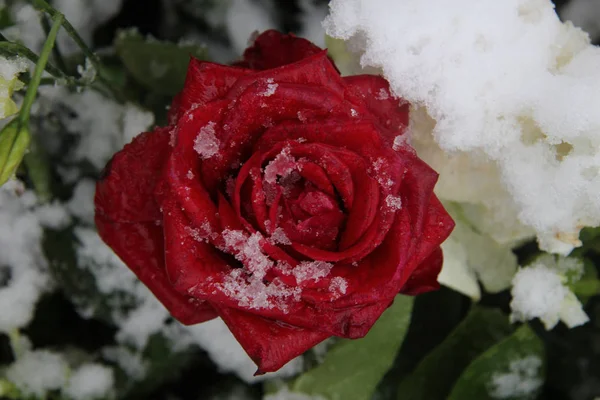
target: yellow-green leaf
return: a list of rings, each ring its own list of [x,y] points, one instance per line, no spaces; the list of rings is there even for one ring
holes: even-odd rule
[[[3,185],[9,178],[13,176],[17,168],[20,164],[30,143],[30,135],[28,126],[24,125],[16,118],[7,124],[0,132],[0,185]]]

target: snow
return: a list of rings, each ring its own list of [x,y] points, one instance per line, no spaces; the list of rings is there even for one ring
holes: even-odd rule
[[[284,178],[290,175],[294,171],[299,169],[299,165],[293,156],[291,156],[289,147],[284,147],[281,151],[273,160],[268,163],[264,170],[264,179],[266,183],[273,184],[277,183],[277,176]]]
[[[169,313],[147,288],[142,284],[111,249],[103,243],[96,231],[90,228],[78,227],[74,231],[79,245],[75,248],[79,267],[86,269],[94,276],[96,286],[101,293],[107,296],[113,296],[118,292],[126,293],[134,298],[137,304],[135,308],[127,311],[121,310],[121,306],[117,301],[118,297],[113,298],[113,317],[119,329],[116,335],[117,342],[133,344],[137,349],[143,349],[151,335],[158,332],[164,332],[167,327],[163,322],[169,317]],[[84,316],[93,315],[95,309],[79,309]]]
[[[254,376],[256,369],[254,362],[250,359],[222,320],[218,318],[196,325],[185,327],[186,332],[190,334],[189,341],[205,349],[212,361],[216,363],[220,371],[224,373],[233,372],[245,381],[251,383],[277,377],[282,378],[289,377],[301,372],[303,365],[302,357],[298,357],[292,360],[276,372],[258,376]]]
[[[386,196],[385,201],[386,204],[391,210],[396,211],[401,209],[402,207],[402,201],[400,197],[398,196],[397,196],[390,195]]]
[[[270,78],[265,82],[267,82],[267,86],[265,90],[261,95],[264,97],[269,97],[273,95],[275,93],[278,86],[278,84],[273,82],[273,80],[274,79]]]
[[[60,389],[66,384],[68,371],[68,366],[62,355],[45,350],[30,351],[26,353],[9,366],[6,372],[6,377],[20,389],[25,395],[32,395],[41,398],[45,395],[46,391]]]
[[[127,103],[124,110],[123,117],[123,142],[128,143],[140,133],[148,131],[154,123],[154,114],[150,111],[145,110],[131,103]]]
[[[43,231],[40,221],[35,212],[35,208],[37,200],[33,192],[24,190],[22,183],[18,181],[10,181],[0,188],[0,237],[0,264],[3,268],[3,275],[8,279],[0,287],[0,332],[8,332],[14,329],[22,327],[29,323],[33,315],[36,302],[42,294],[51,287],[47,270],[47,263],[42,253],[41,242]]]
[[[51,203],[41,204],[35,208],[34,213],[42,226],[47,228],[56,229],[61,229],[67,226],[71,221],[70,217],[63,206],[57,200]]]
[[[318,282],[322,278],[328,276],[330,272],[333,267],[332,263],[321,261],[301,261],[297,266],[293,268],[292,272],[298,284],[308,281],[313,281]]]
[[[272,243],[276,244],[291,245],[292,243],[285,233],[285,232],[282,227],[277,227],[272,233],[270,237]]]
[[[583,263],[575,264],[572,259],[558,258],[547,254],[539,257],[530,265],[519,270],[513,279],[511,310],[511,321],[525,321],[539,317],[546,329],[551,329],[561,320],[571,328],[586,323],[589,319],[583,310],[581,304],[565,284],[570,274],[572,279],[579,279],[581,273],[576,271],[575,278],[569,273],[575,269],[583,270]]]
[[[85,65],[77,65],[77,71],[80,76],[82,81],[91,84],[95,79],[97,75],[97,72],[89,58],[85,58]]]
[[[524,358],[515,360],[510,363],[508,372],[502,373],[493,373],[489,387],[489,394],[494,398],[500,399],[513,398],[524,398],[530,396],[536,392],[538,388],[542,385],[543,381],[540,377],[540,369],[542,365],[542,361],[539,357],[533,356],[529,356]]]
[[[278,27],[271,16],[271,10],[266,7],[264,2],[248,0],[232,0],[225,16],[226,27],[234,49],[236,54],[241,55],[248,46],[252,44],[248,42],[253,36],[253,32],[261,32]]]
[[[346,294],[348,283],[346,279],[342,277],[338,276],[332,278],[330,283],[329,290],[332,294],[334,298],[338,298],[345,294]]]
[[[142,357],[141,352],[132,351],[128,346],[112,346],[110,347],[106,347],[102,349],[102,355],[107,360],[116,363],[127,375],[131,379],[138,381],[142,380],[145,376],[148,368],[148,364]]]
[[[91,364],[85,364],[76,369],[70,377],[66,390],[63,392],[73,400],[86,400],[103,399],[109,397],[114,385],[114,378],[112,369],[102,365],[90,363]]]
[[[319,47],[324,48],[326,47],[325,40],[325,31],[322,25],[322,22],[325,18],[327,14],[327,6],[324,4],[319,4],[312,0],[300,0],[298,3],[301,13],[299,18],[301,26],[298,36],[305,38]]]
[[[333,0],[330,4],[330,15],[325,22],[326,31],[334,37],[349,40],[353,49],[361,53],[361,65],[380,68],[390,83],[394,95],[405,98],[416,107],[424,108],[434,122],[430,131],[413,124],[411,129],[414,140],[431,135],[431,145],[440,147],[441,152],[433,152],[452,164],[444,168],[435,168],[442,173],[437,191],[443,200],[462,201],[452,195],[468,197],[470,202],[479,204],[510,228],[505,229],[506,241],[517,240],[522,233],[521,224],[535,232],[542,249],[566,255],[579,244],[578,233],[582,226],[600,226],[600,179],[597,172],[600,168],[600,117],[597,112],[598,96],[600,92],[600,49],[590,45],[586,34],[570,25],[559,22],[550,0],[457,1],[449,8],[445,0]],[[434,165],[433,160],[425,154],[425,161]],[[469,179],[474,174],[478,180]]]
[[[207,159],[212,157],[218,154],[220,142],[215,134],[215,123],[211,121],[208,124],[201,128],[197,136],[194,141],[194,150],[199,154],[202,159]]]
[[[588,33],[594,39],[598,39],[600,36],[600,8],[596,0],[570,0],[561,10],[561,16],[563,20],[569,20],[576,26],[581,28]]]
[[[79,180],[74,189],[73,195],[69,201],[64,205],[70,214],[84,222],[91,225],[94,221],[94,206],[95,182],[91,179],[84,178],[84,179]]]
[[[57,115],[70,132],[77,135],[79,140],[72,154],[68,154],[65,158],[76,162],[87,160],[98,170],[102,169],[115,152],[119,150],[136,135],[146,130],[153,122],[153,114],[140,109],[132,104],[123,105],[91,89],[85,90],[79,93],[73,93],[63,87],[44,86],[39,89],[40,97],[36,114],[42,118],[52,114]],[[72,113],[65,112],[64,107],[72,111]]]

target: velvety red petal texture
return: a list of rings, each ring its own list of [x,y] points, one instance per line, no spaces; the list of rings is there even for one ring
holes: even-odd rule
[[[455,225],[432,191],[439,175],[416,156],[415,151],[398,136],[407,135],[408,103],[393,96],[384,78],[366,75],[342,78],[325,51],[304,39],[270,30],[259,36],[234,67],[191,59],[184,89],[174,99],[169,114],[169,126],[139,135],[112,159],[98,183],[95,197],[96,223],[101,237],[178,320],[188,325],[220,316],[258,367],[258,373],[274,371],[329,336],[356,338],[364,336],[399,293],[414,295],[439,288],[437,278],[444,260],[440,246]]]
[[[236,65],[256,70],[262,70],[271,69],[294,63],[322,51],[318,46],[303,38],[299,38],[292,34],[284,35],[274,30],[270,30],[263,33],[255,39],[253,45],[244,51],[243,61],[238,62]]]

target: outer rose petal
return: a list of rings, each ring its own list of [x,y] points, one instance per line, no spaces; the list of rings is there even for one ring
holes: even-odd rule
[[[236,63],[237,66],[259,70],[270,69],[294,63],[317,53],[323,50],[305,39],[299,38],[292,34],[283,34],[274,30],[269,30],[264,32],[255,39],[254,44],[245,51],[243,57],[243,61]]]
[[[175,318],[184,324],[189,325],[199,323],[217,317],[215,311],[209,304],[181,294],[172,287],[166,275],[164,268],[164,259],[163,236],[162,228],[154,223],[121,223],[108,220],[103,215],[96,215],[95,221],[101,238],[107,243],[124,262],[152,292],[171,314]]]
[[[168,128],[158,128],[154,131],[143,133],[137,136],[119,152],[114,155],[105,168],[103,176],[97,183],[95,198],[95,208],[96,214],[100,214],[113,221],[131,222],[156,221],[161,219],[161,213],[153,197],[153,193],[159,174],[170,152]]]
[[[405,284],[402,288],[401,293],[409,295],[416,295],[439,289],[440,286],[437,279],[442,267],[443,261],[443,254],[441,248],[438,247],[414,270]]]
[[[347,86],[347,97],[351,102],[364,105],[372,116],[376,118],[383,129],[382,132],[392,140],[398,135],[402,134],[408,125],[409,117],[409,104],[404,100],[393,97],[390,91],[389,84],[386,80],[379,76],[371,75],[356,75],[342,78]]]
[[[252,71],[242,68],[231,67],[204,61],[191,57],[187,72],[184,88],[173,100],[169,114],[169,121],[175,124],[181,116],[192,107],[197,107],[202,106],[210,102],[224,97],[232,86],[239,78],[252,73]]]
[[[298,356],[330,336],[329,334],[281,324],[272,320],[231,308],[215,305],[217,311],[246,352],[259,367],[255,375],[276,371],[292,359]]]

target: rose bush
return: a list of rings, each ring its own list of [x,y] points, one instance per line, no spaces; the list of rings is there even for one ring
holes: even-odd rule
[[[364,336],[398,293],[415,294],[435,289],[442,262],[440,244],[455,226],[432,191],[438,175],[417,157],[405,139],[409,106],[391,95],[386,80],[372,75],[341,77],[325,52],[304,39],[269,31],[260,35],[235,67],[191,60],[183,91],[174,99],[169,116],[170,125],[141,134],[112,158],[96,188],[96,225],[101,236],[178,320],[189,325],[220,316],[262,372],[273,371],[329,336],[356,338]]]

